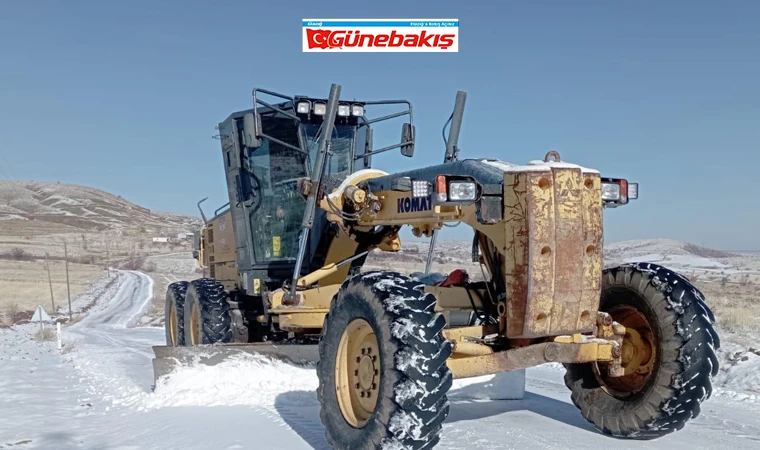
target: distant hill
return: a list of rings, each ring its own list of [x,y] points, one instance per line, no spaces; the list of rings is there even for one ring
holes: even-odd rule
[[[0,181],[0,228],[3,234],[36,234],[96,232],[113,230],[154,232],[181,231],[192,231],[201,225],[201,220],[193,217],[151,210],[137,205],[115,195],[94,188],[70,184],[41,182],[9,181]]]

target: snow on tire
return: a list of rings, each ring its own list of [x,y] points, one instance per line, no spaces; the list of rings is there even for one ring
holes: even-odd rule
[[[439,441],[443,423],[449,412],[447,393],[452,384],[452,375],[445,362],[452,353],[451,344],[441,335],[446,323],[444,316],[434,311],[436,298],[423,291],[424,284],[394,272],[369,272],[356,275],[344,282],[335,298],[325,319],[319,346],[320,358],[316,368],[319,379],[318,396],[321,406],[320,415],[328,442],[336,449],[354,449],[419,450],[433,448]],[[345,337],[357,322],[371,328],[370,337],[361,338],[373,344],[353,355],[342,349],[352,343],[352,337]],[[364,411],[358,406],[358,414],[351,410],[354,403],[364,405]],[[368,397],[372,396],[374,403],[364,398],[365,384]],[[377,345],[379,355],[374,355],[373,345]],[[363,376],[374,372],[377,378]],[[363,422],[357,419],[364,412]]]
[[[687,422],[700,414],[700,404],[712,395],[712,379],[719,371],[716,351],[721,345],[714,327],[715,319],[701,292],[681,275],[658,265],[646,263],[632,263],[604,270],[600,310],[611,314],[614,320],[619,321],[614,311],[622,311],[633,306],[651,324],[653,348],[650,373],[639,389],[632,389],[626,394],[620,392],[619,386],[635,386],[624,379],[636,376],[636,372],[621,378],[609,378],[606,384],[594,364],[566,364],[565,384],[571,389],[572,402],[581,410],[583,416],[605,434],[632,439],[654,439],[681,429]],[[624,342],[623,354],[625,359],[626,351]]]
[[[167,288],[165,304],[165,321],[166,343],[170,346],[181,346],[185,345],[184,327],[184,302],[189,282],[185,281],[178,281],[180,282],[171,283]]]
[[[227,300],[227,293],[223,285],[215,279],[201,278],[190,282],[185,299],[184,311],[185,339],[186,345],[193,345],[223,343],[231,342],[232,338],[230,306]],[[193,310],[197,311],[197,317],[193,319]]]

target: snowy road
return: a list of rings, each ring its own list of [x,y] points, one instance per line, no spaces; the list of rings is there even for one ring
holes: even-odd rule
[[[90,311],[88,316],[68,329],[67,338],[77,340],[70,350],[61,356],[52,343],[39,344],[29,338],[34,327],[0,331],[0,448],[5,449],[189,449],[326,449],[314,391],[317,381],[313,370],[257,360],[243,360],[213,367],[187,369],[152,390],[151,345],[164,344],[164,329],[133,326],[151,302],[153,281],[139,272],[122,272],[118,288]],[[550,366],[529,370],[526,399],[517,401],[454,401],[438,449],[563,449],[590,448],[613,445],[621,449],[760,449],[760,403],[738,401],[716,396],[703,405],[703,413],[683,431],[652,442],[614,440],[596,433],[569,401],[569,394],[562,381],[562,371]]]

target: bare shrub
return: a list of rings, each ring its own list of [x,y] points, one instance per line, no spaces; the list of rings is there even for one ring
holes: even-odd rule
[[[757,330],[758,326],[758,317],[754,315],[748,314],[743,310],[736,308],[729,308],[716,313],[716,321],[726,329],[737,332]]]
[[[708,287],[703,290],[709,306],[715,315],[717,323],[721,328],[735,332],[760,331],[760,300],[754,294],[752,288],[729,284],[725,287]]]
[[[62,339],[62,347],[61,352],[62,354],[66,354],[70,352],[76,348],[77,346],[77,341],[72,339]]]
[[[86,256],[82,256],[69,258],[69,261],[73,263],[84,264],[95,264],[95,257],[92,255],[84,255]]]
[[[11,257],[17,260],[23,260],[28,259],[30,255],[24,250],[20,248],[16,247],[11,249],[10,252]]]
[[[14,302],[6,306],[5,311],[7,315],[12,316],[13,316],[20,312],[21,310],[18,304]]]
[[[141,270],[146,261],[145,262],[145,258],[137,258],[129,260],[123,262],[120,266],[120,268],[126,270]]]
[[[144,264],[143,265],[142,270],[146,272],[155,272],[157,269],[157,265],[154,261],[150,261]]]
[[[686,251],[695,255],[706,258],[726,258],[738,255],[731,253],[718,250],[711,249],[696,245],[692,244],[685,244],[683,247]]]
[[[21,248],[15,247],[4,253],[0,256],[0,258],[18,261],[27,261],[34,260],[34,256],[30,254]]]
[[[36,341],[41,342],[56,340],[58,335],[56,333],[50,326],[43,328],[43,330],[39,330],[35,333],[34,338]]]
[[[68,318],[66,318],[64,323],[68,324],[66,325],[71,325],[75,324],[79,322],[86,317],[86,314],[78,314],[73,316],[71,320],[68,320]]]

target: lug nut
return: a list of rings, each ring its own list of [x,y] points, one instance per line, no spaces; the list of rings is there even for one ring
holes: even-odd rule
[[[377,369],[374,370],[374,374],[375,376],[379,375],[379,370]]]
[[[377,356],[373,355],[372,357],[372,361],[375,362],[376,362],[377,358]]]
[[[365,350],[363,347],[361,350],[361,354],[364,355],[365,354]]]
[[[356,361],[358,363],[360,363],[361,359],[362,358],[357,356]]]
[[[355,386],[355,388],[359,389],[360,388],[360,384],[358,383],[356,383]]]
[[[368,347],[366,350],[366,354],[369,354],[367,355],[371,354],[371,347]]]
[[[372,383],[372,390],[376,390],[377,389],[377,385],[376,383]]]
[[[621,349],[619,345],[615,344],[612,348],[612,356],[615,358],[619,358],[621,355],[622,354]]]
[[[603,318],[603,321],[604,325],[608,326],[612,325],[613,320],[610,314],[605,314]]]
[[[354,375],[357,376],[359,375],[359,371],[357,368],[354,372]]]
[[[372,392],[368,391],[366,393],[366,398],[370,398],[371,397],[371,393]]]
[[[360,393],[361,398],[364,398],[365,397],[365,393],[366,392],[362,391]]]

